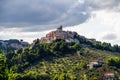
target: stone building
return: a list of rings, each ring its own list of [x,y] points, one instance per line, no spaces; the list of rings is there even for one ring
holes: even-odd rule
[[[46,34],[46,36],[41,38],[40,41],[40,42],[44,43],[42,42],[52,43],[54,40],[59,39],[63,39],[67,41],[65,42],[80,42],[78,40],[74,38],[74,37],[76,33],[77,32],[65,31],[61,28],[63,27],[61,25],[58,29],[57,27],[57,30],[49,32],[50,33]]]

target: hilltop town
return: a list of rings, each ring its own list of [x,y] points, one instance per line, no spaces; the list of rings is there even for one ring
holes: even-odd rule
[[[62,39],[69,43],[72,42],[78,42],[79,43],[78,39],[74,37],[76,36],[74,35],[78,34],[76,32],[68,31],[64,31],[62,26],[61,25],[58,29],[57,27],[57,30],[49,32],[50,33],[46,34],[46,36],[41,38],[41,39],[38,40],[42,43],[51,43],[55,40],[60,39]],[[34,40],[34,42],[35,42],[35,41]]]

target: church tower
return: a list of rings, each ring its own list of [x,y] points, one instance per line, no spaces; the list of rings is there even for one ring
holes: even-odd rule
[[[58,31],[62,31],[62,26],[61,24],[59,28],[57,28]]]

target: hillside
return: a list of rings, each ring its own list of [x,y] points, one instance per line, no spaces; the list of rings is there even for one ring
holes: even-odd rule
[[[107,63],[118,64],[120,63],[120,58],[118,62],[113,62],[116,57],[120,56],[120,53],[103,50],[93,48],[88,46],[84,46],[77,43],[67,43],[63,40],[57,40],[52,43],[38,43],[33,46],[33,48],[29,49],[30,48],[23,50],[22,49],[18,51],[19,53],[13,57],[10,58],[10,55],[12,54],[8,54],[7,57],[9,59],[8,64],[10,64],[9,67],[14,71],[14,75],[16,75],[15,80],[20,80],[18,79],[27,80],[25,79],[30,80],[105,80],[105,74],[111,74],[116,75],[112,78],[118,79],[120,75],[120,67],[116,65],[111,65]],[[90,68],[89,64],[92,62],[96,62],[97,61],[103,62],[102,66],[95,66],[97,67]],[[112,61],[108,59],[113,58],[113,61]],[[12,74],[11,77],[12,78],[13,78]]]
[[[39,39],[35,40],[32,45],[26,48],[22,48],[18,49],[16,53],[14,51],[10,51],[5,55],[0,54],[0,61],[2,65],[1,67],[0,65],[0,69],[2,73],[0,73],[0,79],[3,80],[119,80],[120,78],[120,46],[116,45],[112,46],[111,45],[110,43],[101,42],[94,39],[90,39],[86,38],[83,36],[81,36],[74,32],[69,32],[64,31],[60,28],[59,27],[57,31],[53,31],[53,33],[47,34],[49,36],[43,37],[47,40],[41,42],[42,39],[43,41],[43,38]],[[52,36],[53,38],[50,37]]]
[[[54,57],[54,59],[52,60],[48,60],[44,59],[40,61],[36,62],[30,66],[26,69],[24,71],[25,75],[26,74],[31,72],[31,74],[40,74],[44,73],[50,75],[51,78],[52,76],[52,80],[67,80],[65,79],[70,80],[104,80],[103,77],[104,79],[104,74],[107,73],[116,73],[117,76],[120,76],[120,69],[115,67],[109,66],[106,64],[107,59],[110,57],[115,57],[120,56],[120,54],[118,53],[114,53],[106,51],[99,50],[85,47],[86,48],[81,48],[85,50],[83,50],[83,54],[82,55],[76,54],[78,53],[72,54],[68,54],[64,56],[57,58],[59,57]],[[104,63],[101,67],[90,69],[86,66],[91,62],[93,61],[103,61]]]

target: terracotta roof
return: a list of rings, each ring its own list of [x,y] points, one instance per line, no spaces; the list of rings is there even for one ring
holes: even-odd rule
[[[89,64],[98,64],[98,62],[92,62]]]
[[[112,73],[106,73],[103,75],[109,77],[110,76],[114,76],[116,74]]]

